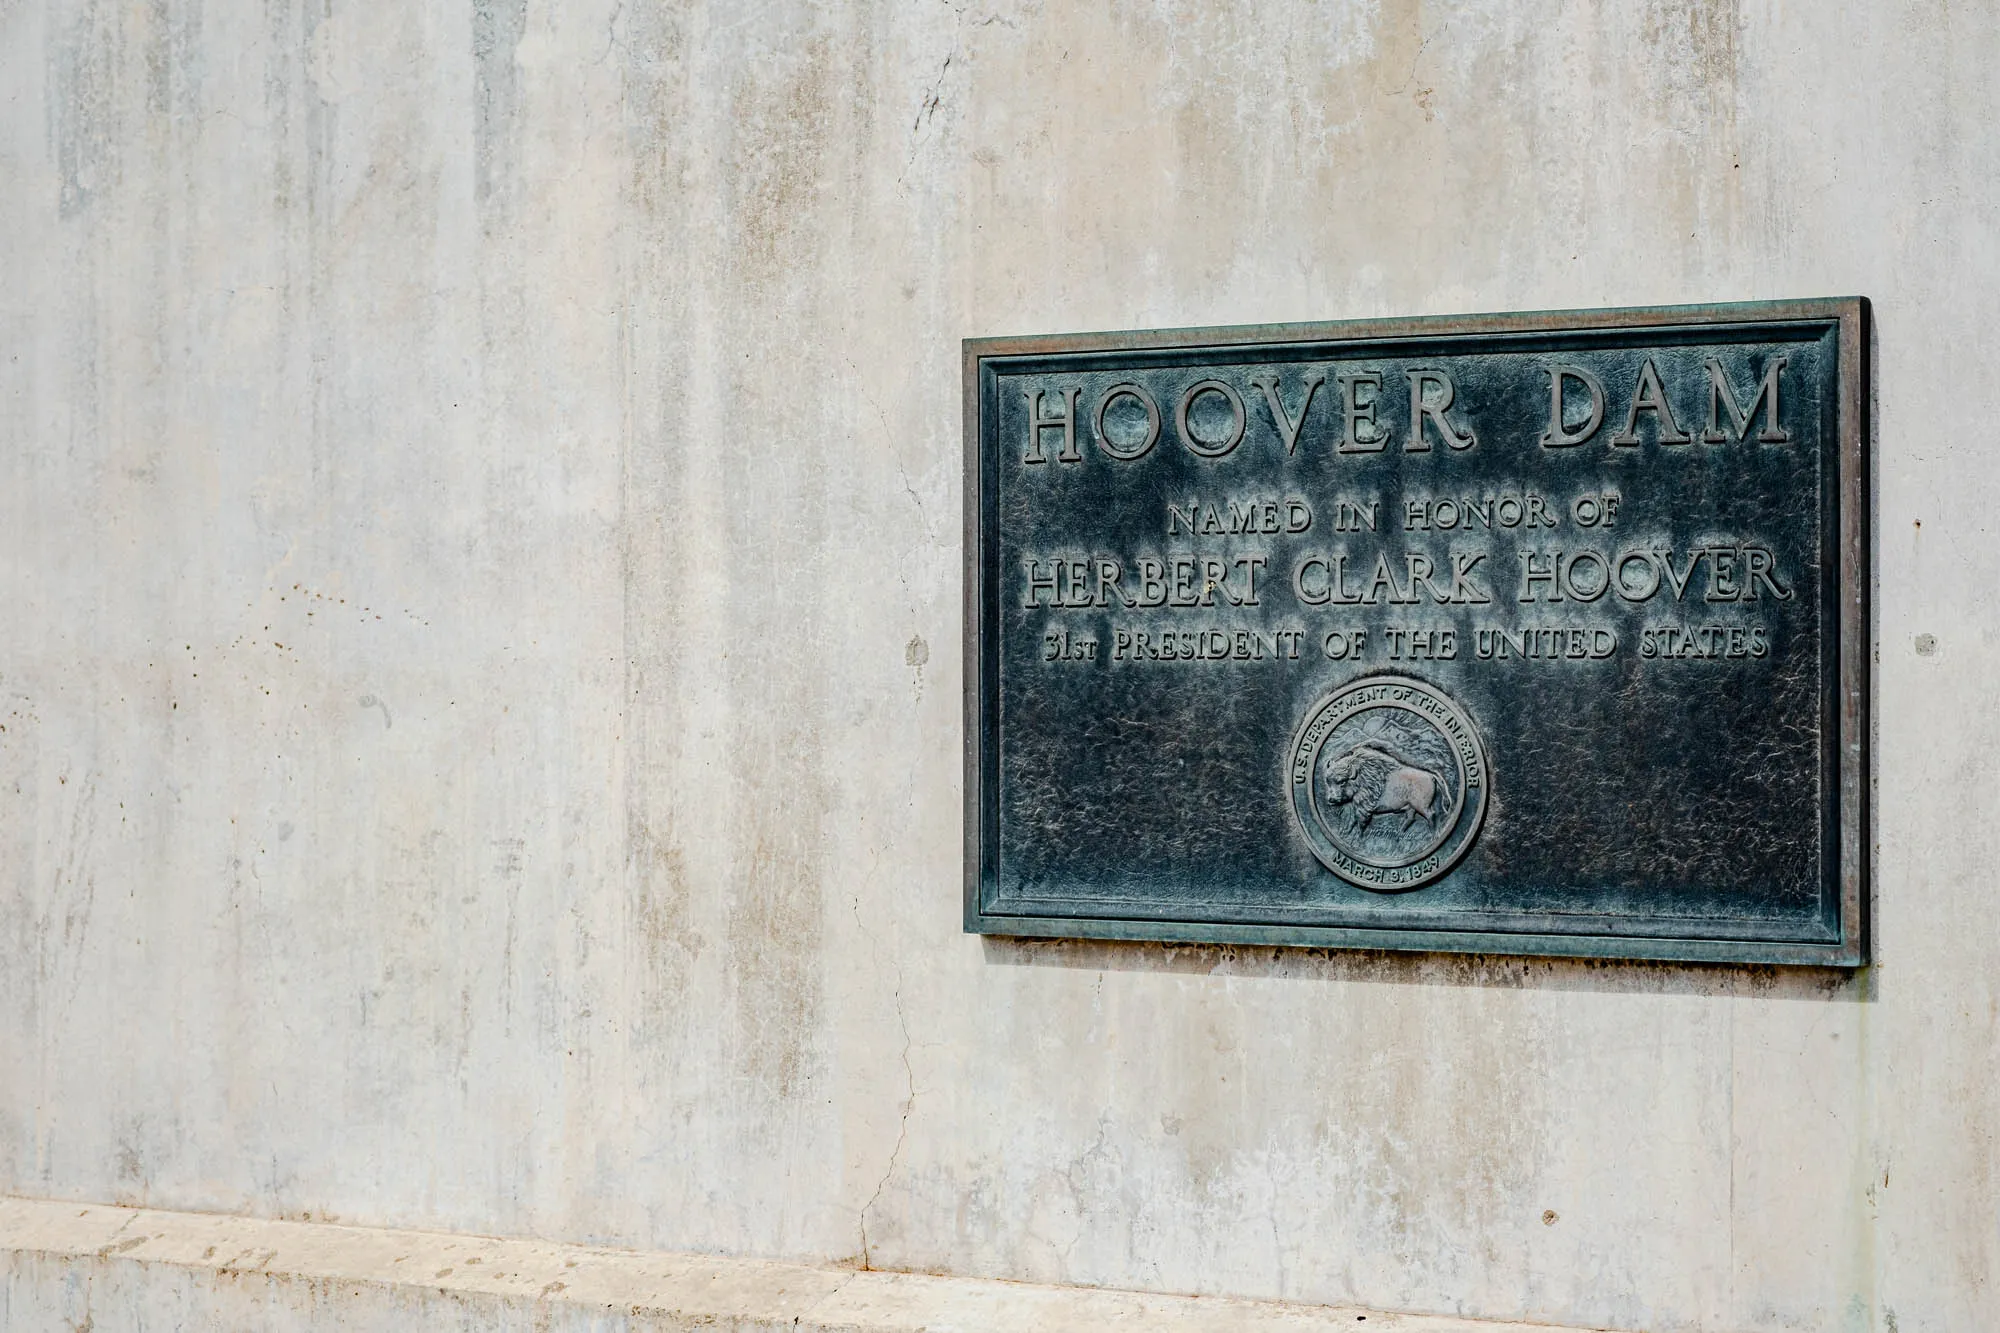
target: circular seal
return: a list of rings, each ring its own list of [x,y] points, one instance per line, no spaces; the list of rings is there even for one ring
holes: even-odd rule
[[[1450,870],[1470,848],[1483,822],[1490,782],[1483,745],[1468,715],[1436,686],[1400,675],[1375,675],[1353,679],[1309,708],[1294,737],[1287,772],[1292,810],[1309,847],[1329,870],[1363,889],[1402,893],[1432,883]]]

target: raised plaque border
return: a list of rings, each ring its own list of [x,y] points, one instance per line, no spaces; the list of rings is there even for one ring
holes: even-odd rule
[[[1110,939],[1198,944],[1274,946],[1856,968],[1869,962],[1870,674],[1872,639],[1869,603],[1872,481],[1869,468],[1870,310],[1865,297],[1526,312],[966,339],[963,343],[964,523],[963,629],[964,931],[974,934],[1049,939]],[[997,647],[987,643],[984,569],[986,501],[981,443],[981,389],[985,362],[1023,356],[1167,349],[1192,351],[1256,344],[1614,330],[1636,332],[1776,323],[1837,323],[1839,356],[1837,585],[1839,684],[1836,821],[1839,864],[1839,940],[1817,943],[1641,936],[1390,929],[1011,915],[983,911],[989,852],[997,843],[997,802],[988,802],[988,771],[995,758],[992,710],[997,690]]]

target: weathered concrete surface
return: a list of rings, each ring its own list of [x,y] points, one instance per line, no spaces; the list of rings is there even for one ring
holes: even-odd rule
[[[2000,12],[1986,5],[1735,3],[780,3],[11,0],[0,4],[0,1154],[0,1188],[24,1194],[1009,1277],[1671,1330],[2000,1328],[1996,826],[1994,330],[2000,299]],[[958,338],[969,334],[1848,293],[1875,297],[1879,331],[1879,959],[1860,980],[1680,968],[981,943],[958,933]]]
[[[760,1260],[643,1253],[548,1243],[0,1198],[0,1327],[11,1329],[193,1327],[372,1329],[447,1328],[789,1330],[804,1333],[979,1333],[984,1330],[1133,1330],[1145,1333],[1328,1333],[1361,1325],[1394,1333],[1550,1333],[1552,1327],[1328,1308],[832,1269]]]

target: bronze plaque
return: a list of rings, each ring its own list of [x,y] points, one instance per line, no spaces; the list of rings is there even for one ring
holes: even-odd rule
[[[1866,532],[1866,302],[1859,299],[974,340],[966,342],[966,929],[983,933],[1835,965],[1865,962]]]

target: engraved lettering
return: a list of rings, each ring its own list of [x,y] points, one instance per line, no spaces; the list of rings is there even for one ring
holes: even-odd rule
[[[1366,649],[1367,631],[1358,629],[1350,632],[1337,630],[1327,632],[1322,641],[1322,649],[1325,656],[1332,660],[1344,660],[1361,656]]]
[[[1304,380],[1304,390],[1296,418],[1289,415],[1282,405],[1279,380],[1275,374],[1254,378],[1251,382],[1261,389],[1278,431],[1285,444],[1287,458],[1295,453],[1300,433],[1317,389],[1324,381],[1324,372],[1315,372]]]
[[[1413,590],[1408,596],[1399,588],[1391,574],[1386,554],[1378,554],[1375,570],[1367,589],[1361,600],[1368,605],[1380,605],[1380,595],[1385,587],[1389,592],[1388,603],[1393,604],[1408,604],[1416,600]]]
[[[1235,605],[1256,606],[1260,604],[1257,589],[1257,577],[1269,560],[1264,555],[1237,557],[1234,564],[1243,573],[1238,585],[1242,588],[1241,596],[1236,599]]]
[[[1435,571],[1434,563],[1429,556],[1419,553],[1406,553],[1406,562],[1411,602],[1416,601],[1419,587],[1428,592],[1434,602],[1442,604],[1450,602],[1450,592],[1438,588],[1432,578]]]
[[[1347,553],[1343,550],[1329,556],[1311,556],[1302,561],[1294,571],[1294,591],[1300,603],[1311,606],[1364,604],[1364,597],[1346,585]]]
[[[1647,626],[1640,634],[1637,652],[1642,659],[1699,662],[1717,660],[1752,660],[1766,658],[1771,650],[1768,626],[1753,621],[1747,624],[1668,624]]]
[[[1524,568],[1524,589],[1519,600],[1524,603],[1536,600],[1535,591],[1537,583],[1548,584],[1547,601],[1562,601],[1559,581],[1561,550],[1551,551],[1547,563],[1538,569],[1535,562],[1538,552],[1532,548],[1521,551]]]
[[[1093,415],[1092,423],[1099,447],[1108,456],[1119,461],[1133,461],[1146,455],[1155,444],[1161,431],[1161,414],[1158,404],[1143,386],[1129,382],[1110,386],[1099,399]],[[1126,398],[1137,401],[1145,411],[1147,423],[1143,437],[1135,442],[1118,443],[1107,433],[1106,424],[1107,411],[1113,403]]]
[[[1379,516],[1379,501],[1371,501],[1365,506],[1346,500],[1340,500],[1336,502],[1334,531],[1345,532],[1377,531]]]
[[[1454,603],[1467,604],[1490,604],[1491,596],[1471,580],[1471,574],[1474,567],[1487,556],[1485,551],[1472,552],[1454,552],[1453,557],[1452,584],[1448,600]]]
[[[1514,628],[1483,626],[1474,630],[1473,653],[1475,659],[1497,661],[1515,660],[1563,662],[1603,660],[1617,653],[1620,641],[1616,631],[1600,627],[1573,626],[1538,626]]]
[[[1186,629],[1156,634],[1119,628],[1113,631],[1111,662],[1233,662],[1298,661],[1305,634],[1303,630],[1233,626]]]
[[[1544,496],[1531,493],[1527,495],[1432,497],[1405,498],[1403,526],[1406,531],[1443,531],[1502,528],[1559,526],[1558,513],[1550,509]]]
[[[1094,605],[1095,598],[1089,590],[1089,561],[1084,559],[1074,559],[1061,562],[1060,571],[1067,586],[1067,594],[1059,592],[1057,605],[1074,609]]]
[[[1731,601],[1737,600],[1741,597],[1739,554],[1734,548],[1716,547],[1709,550],[1710,583],[1705,598],[1708,602]]]
[[[1579,495],[1573,502],[1572,513],[1579,527],[1615,526],[1619,498],[1615,493],[1593,494]]]
[[[1098,589],[1095,605],[1099,607],[1108,606],[1114,591],[1126,607],[1135,605],[1133,597],[1120,586],[1123,570],[1122,563],[1115,559],[1099,557],[1096,562]]]
[[[1677,571],[1674,564],[1673,551],[1666,550],[1659,553],[1660,565],[1677,601],[1682,600],[1697,565],[1706,553],[1703,549],[1697,548],[1689,552],[1686,568]]]
[[[1782,586],[1776,579],[1775,557],[1767,548],[1746,545],[1743,549],[1744,571],[1747,600],[1758,600],[1757,584],[1761,583],[1769,589],[1773,597],[1780,599],[1790,599],[1793,595],[1792,591]]]
[[[1312,506],[1298,497],[1270,498],[1231,499],[1215,503],[1193,500],[1183,504],[1170,501],[1167,505],[1166,526],[1167,535],[1232,536],[1270,536],[1302,533],[1310,528],[1314,520]]]
[[[1550,418],[1548,429],[1539,439],[1543,448],[1571,447],[1585,443],[1597,432],[1602,423],[1605,405],[1604,389],[1601,381],[1589,371],[1579,366],[1559,365],[1544,369],[1550,378],[1551,390]],[[1582,385],[1590,395],[1589,414],[1581,424],[1573,427],[1567,424],[1564,408],[1564,382],[1571,379]]]
[[[1232,452],[1244,438],[1247,425],[1247,415],[1244,403],[1234,387],[1220,380],[1206,379],[1193,384],[1185,391],[1177,404],[1175,418],[1177,430],[1184,443],[1192,452],[1207,458],[1220,458]],[[1191,428],[1190,416],[1194,403],[1204,394],[1215,394],[1227,399],[1231,413],[1231,427],[1226,436],[1218,440],[1204,440]]]
[[[1231,605],[1240,604],[1236,593],[1226,585],[1230,566],[1224,560],[1205,557],[1202,562],[1202,579],[1203,585],[1202,606],[1213,606],[1216,593],[1221,592]]]
[[[1390,660],[1456,660],[1457,654],[1456,629],[1451,627],[1420,628],[1388,627],[1382,632],[1389,645]]]
[[[1041,401],[1045,395],[1043,390],[1022,390],[1028,406],[1029,437],[1027,450],[1023,457],[1023,464],[1041,464],[1046,462],[1041,441],[1042,431],[1059,427],[1063,433],[1063,446],[1057,457],[1058,462],[1073,463],[1082,460],[1076,442],[1076,407],[1081,388],[1069,388],[1056,391],[1062,403],[1060,415],[1043,417],[1040,410]]]
[[[1728,437],[1720,428],[1719,409],[1726,408],[1739,440],[1746,438],[1750,423],[1760,406],[1765,409],[1765,423],[1758,433],[1758,441],[1769,443],[1787,443],[1791,437],[1780,423],[1779,396],[1780,374],[1788,362],[1784,356],[1771,358],[1761,382],[1747,409],[1739,407],[1719,361],[1711,357],[1706,364],[1709,380],[1708,420],[1701,438],[1707,443],[1724,443]]]
[[[1043,635],[1043,662],[1067,661],[1072,662],[1093,661],[1097,659],[1098,642],[1094,639],[1077,635],[1066,629]]]
[[[1383,377],[1379,371],[1351,371],[1336,376],[1342,390],[1343,434],[1336,451],[1343,453],[1379,452],[1384,449],[1390,433],[1381,427],[1376,414]],[[1369,432],[1364,435],[1360,429],[1365,425]],[[1367,399],[1362,398],[1363,390],[1367,391]]]
[[[1327,604],[1332,598],[1332,582],[1330,569],[1326,559],[1317,556],[1307,558],[1298,565],[1294,573],[1294,594],[1303,605],[1318,606]]]
[[[1636,425],[1639,414],[1643,411],[1655,414],[1656,442],[1662,445],[1676,445],[1690,443],[1690,437],[1680,430],[1671,412],[1659,374],[1653,360],[1649,358],[1643,362],[1624,427],[1610,439],[1613,446],[1636,446],[1639,442]]]
[[[1570,598],[1585,602],[1593,601],[1604,594],[1611,581],[1610,567],[1605,557],[1597,551],[1586,549],[1571,556],[1564,568],[1562,583]],[[1591,562],[1596,571],[1579,584],[1576,570],[1587,560]]]
[[[1050,596],[1050,606],[1060,606],[1056,596],[1060,562],[1052,562],[1049,572],[1044,576],[1041,572],[1041,562],[1031,559],[1024,562],[1027,569],[1027,588],[1022,607],[1027,608],[1040,607],[1039,592],[1046,590]]]
[[[1334,556],[1332,601],[1336,604],[1347,605],[1359,605],[1362,601],[1361,595],[1346,586],[1346,555],[1344,551]]]
[[[1619,556],[1613,568],[1613,583],[1620,597],[1628,601],[1641,601],[1651,598],[1659,590],[1662,580],[1658,561],[1652,553],[1644,551],[1626,551]],[[1627,575],[1635,561],[1642,567],[1640,581],[1636,585]]]
[[[1447,372],[1437,369],[1421,369],[1409,371],[1410,423],[1406,452],[1427,452],[1431,447],[1423,428],[1427,416],[1435,426],[1440,436],[1451,449],[1462,450],[1472,448],[1476,442],[1473,432],[1468,429],[1461,433],[1450,423],[1445,414],[1455,400],[1455,385]],[[1440,392],[1435,402],[1427,398],[1425,390],[1428,386],[1435,386]]]

